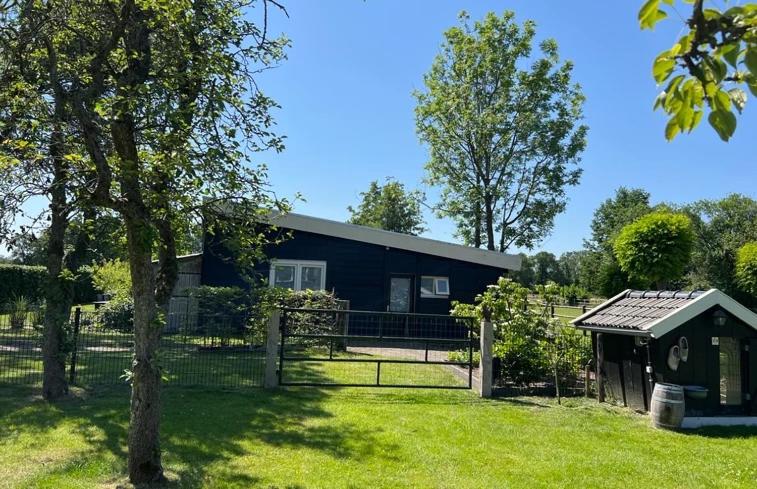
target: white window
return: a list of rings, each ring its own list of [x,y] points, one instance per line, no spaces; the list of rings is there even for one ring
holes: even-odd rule
[[[447,298],[449,295],[449,281],[448,277],[421,276],[421,297],[430,298]]]
[[[320,261],[286,260],[272,260],[271,265],[269,279],[269,283],[271,287],[277,287],[286,288],[294,290],[325,290],[326,268],[326,262]]]

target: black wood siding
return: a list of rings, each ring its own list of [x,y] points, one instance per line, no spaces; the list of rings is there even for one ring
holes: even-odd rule
[[[389,281],[391,274],[408,274],[414,277],[415,296],[413,313],[449,314],[452,301],[472,303],[476,295],[483,292],[487,285],[495,283],[505,270],[472,263],[350,240],[300,231],[293,231],[291,239],[267,248],[264,253],[270,258],[293,260],[326,261],[326,290],[333,290],[338,298],[350,301],[350,308],[354,310],[387,311]],[[222,246],[217,238],[206,236],[203,260],[202,284],[218,286],[224,285],[247,286],[233,262],[233,256]],[[420,298],[420,276],[449,276],[450,296],[445,298]],[[269,263],[261,262],[255,268],[258,278],[268,280]]]
[[[709,389],[707,398],[703,400],[686,398],[686,415],[691,416],[708,416],[720,414],[719,393],[720,370],[718,346],[712,345],[712,337],[733,337],[749,345],[749,352],[741,358],[747,363],[741,371],[748,374],[744,380],[746,389],[753,400],[757,394],[757,332],[730,314],[724,327],[714,327],[712,320],[713,308],[696,317],[658,339],[650,340],[650,354],[654,371],[655,381],[684,385],[700,385]],[[618,402],[635,409],[648,409],[651,395],[644,368],[646,364],[646,347],[635,346],[633,336],[604,333],[605,365],[608,395]],[[689,356],[686,362],[681,361],[677,370],[673,371],[666,365],[669,348],[678,343],[680,336],[685,336],[689,343]],[[757,414],[754,402],[746,402],[745,414]]]

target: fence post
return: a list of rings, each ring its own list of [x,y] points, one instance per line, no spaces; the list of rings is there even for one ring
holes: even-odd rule
[[[73,334],[72,343],[71,362],[69,376],[69,384],[74,384],[76,379],[76,368],[78,344],[78,339],[80,327],[81,315],[81,308],[76,306],[74,314]]]
[[[264,386],[267,388],[273,388],[278,386],[279,382],[277,367],[278,348],[280,339],[280,317],[281,313],[278,309],[273,311],[269,319],[267,335]]]
[[[493,324],[489,321],[482,321],[480,332],[480,356],[479,385],[479,393],[481,397],[488,398],[492,396],[492,386],[493,380],[492,376],[493,360],[492,343],[493,345]]]

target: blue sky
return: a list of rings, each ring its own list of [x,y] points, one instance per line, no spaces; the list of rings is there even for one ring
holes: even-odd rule
[[[424,188],[433,203],[438,191],[422,185],[427,152],[415,135],[412,90],[422,88],[422,78],[439,49],[444,30],[456,24],[459,11],[465,9],[476,20],[489,11],[515,10],[518,21],[534,19],[538,38],[555,37],[562,57],[575,63],[574,79],[582,85],[586,97],[585,122],[590,127],[587,149],[582,158],[583,177],[580,185],[569,190],[568,210],[557,218],[554,232],[535,248],[559,253],[581,247],[594,209],[621,185],[645,188],[656,202],[688,202],[704,198],[718,198],[735,191],[757,198],[757,168],[754,145],[757,128],[757,100],[750,98],[734,138],[726,145],[705,123],[693,133],[668,143],[663,139],[664,115],[650,108],[658,91],[649,71],[654,57],[673,43],[681,30],[681,20],[673,16],[660,24],[656,32],[640,31],[635,17],[642,0],[621,2],[491,1],[288,0],[289,18],[274,16],[271,29],[285,33],[293,40],[287,61],[261,78],[262,88],[283,107],[276,114],[279,132],[287,137],[284,153],[256,155],[255,159],[269,164],[271,184],[279,195],[291,197],[299,191],[307,201],[297,203],[294,211],[342,221],[348,217],[347,205],[355,205],[370,181],[391,176],[411,187]],[[428,237],[453,241],[454,228],[450,222],[427,215]]]

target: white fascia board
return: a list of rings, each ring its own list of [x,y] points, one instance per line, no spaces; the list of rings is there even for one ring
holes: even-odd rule
[[[659,338],[686,322],[690,320],[709,309],[715,306],[719,306],[757,331],[757,315],[727,295],[717,289],[711,289],[695,299],[685,306],[675,310],[671,313],[646,326],[644,330],[649,331],[653,338]]]
[[[577,317],[569,322],[575,327],[581,327],[576,323],[578,323],[589,317],[594,315],[623,298],[631,289],[626,289],[615,296],[609,299],[597,306],[583,314]]]
[[[291,213],[282,214],[274,213],[269,218],[269,223],[274,226],[357,241],[436,256],[498,268],[516,271],[520,270],[522,260],[520,256],[486,250],[415,236],[319,218]]]

